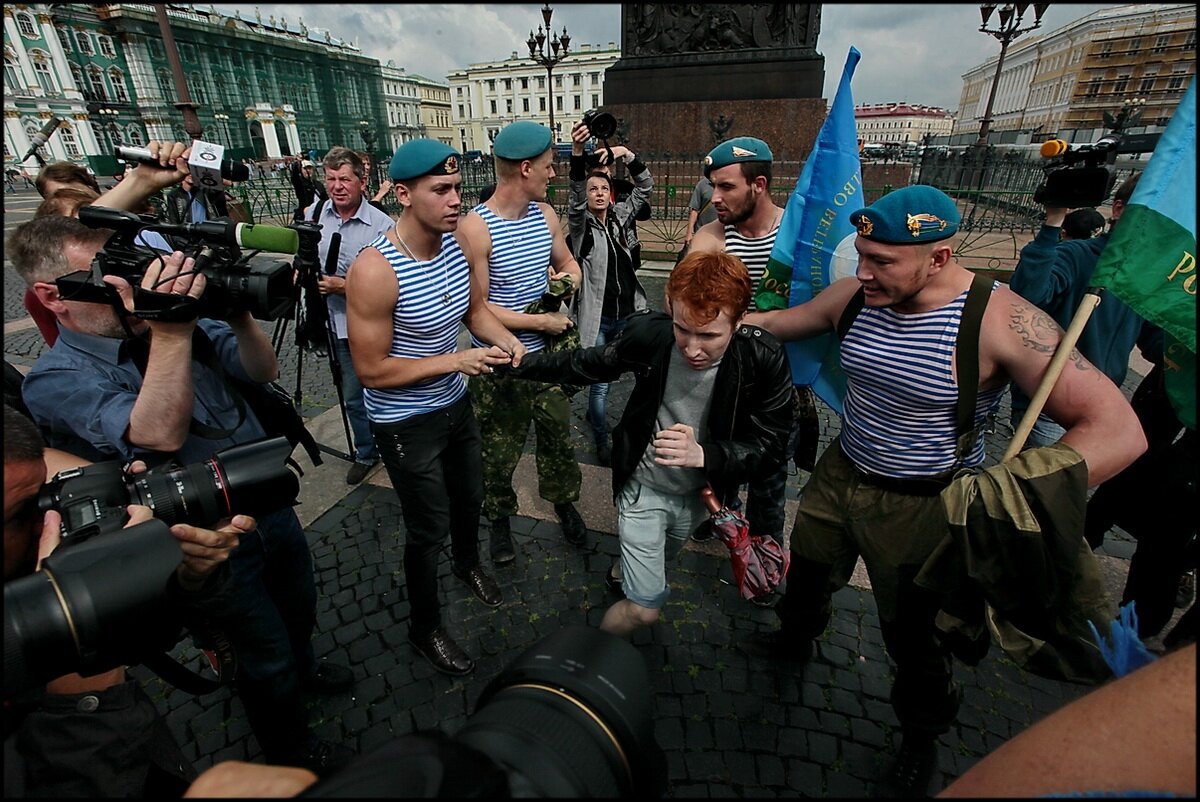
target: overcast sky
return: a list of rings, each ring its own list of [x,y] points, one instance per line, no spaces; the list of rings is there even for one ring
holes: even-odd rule
[[[856,103],[905,101],[958,109],[962,73],[999,52],[999,42],[978,31],[980,16],[978,4],[901,4],[824,4],[818,49],[826,58],[825,98],[832,99],[850,44],[863,53],[852,85]],[[350,4],[259,4],[264,21],[273,15],[295,26],[301,17],[308,26],[329,29],[333,35],[356,42],[364,53],[385,63],[390,59],[408,71],[444,81],[448,73],[469,64],[506,58],[514,50],[527,54],[526,38],[542,21],[539,4],[447,5],[409,3],[380,5]],[[620,44],[620,6],[616,4],[562,4],[554,6],[553,27],[559,32],[565,24],[574,44]],[[1099,8],[1120,4],[1050,4],[1039,32],[1050,32]],[[255,5],[216,4],[217,9],[228,14],[239,8],[243,18],[254,20]]]

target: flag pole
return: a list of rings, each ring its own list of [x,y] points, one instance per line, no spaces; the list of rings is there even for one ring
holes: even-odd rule
[[[1091,287],[1084,295],[1051,361],[1041,382],[1017,428],[1001,462],[1007,462],[1018,454],[1024,445],[1050,393],[1057,381],[1087,322],[1101,300],[1099,288]]]

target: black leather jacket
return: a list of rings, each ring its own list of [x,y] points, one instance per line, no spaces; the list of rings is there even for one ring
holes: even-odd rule
[[[718,496],[737,483],[766,476],[783,464],[791,422],[792,381],[782,345],[772,334],[754,326],[740,325],[720,363],[704,442],[705,474]],[[584,384],[615,381],[625,372],[633,372],[636,382],[621,418],[613,432],[612,473],[614,500],[635,469],[654,434],[656,417],[663,398],[670,352],[675,346],[672,318],[664,313],[645,310],[630,315],[623,333],[607,345],[554,353],[541,351],[526,357],[519,368],[498,372],[526,379]]]

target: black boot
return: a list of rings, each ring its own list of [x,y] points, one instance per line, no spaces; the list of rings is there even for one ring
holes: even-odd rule
[[[908,798],[929,796],[929,786],[937,766],[937,738],[932,734],[909,731],[903,734],[900,749],[888,774],[877,787],[874,796],[878,798]]]
[[[493,564],[500,565],[512,562],[516,557],[511,535],[509,515],[490,521],[490,553]]]
[[[553,505],[555,512],[559,519],[564,537],[570,544],[580,546],[586,543],[586,527],[573,503],[567,502]]]

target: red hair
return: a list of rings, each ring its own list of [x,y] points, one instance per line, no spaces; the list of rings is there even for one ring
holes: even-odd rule
[[[740,258],[725,252],[703,251],[689,254],[673,270],[667,283],[666,292],[669,298],[686,304],[698,318],[695,322],[703,325],[715,319],[724,309],[735,321],[745,312],[751,301],[751,282],[748,270]]]

